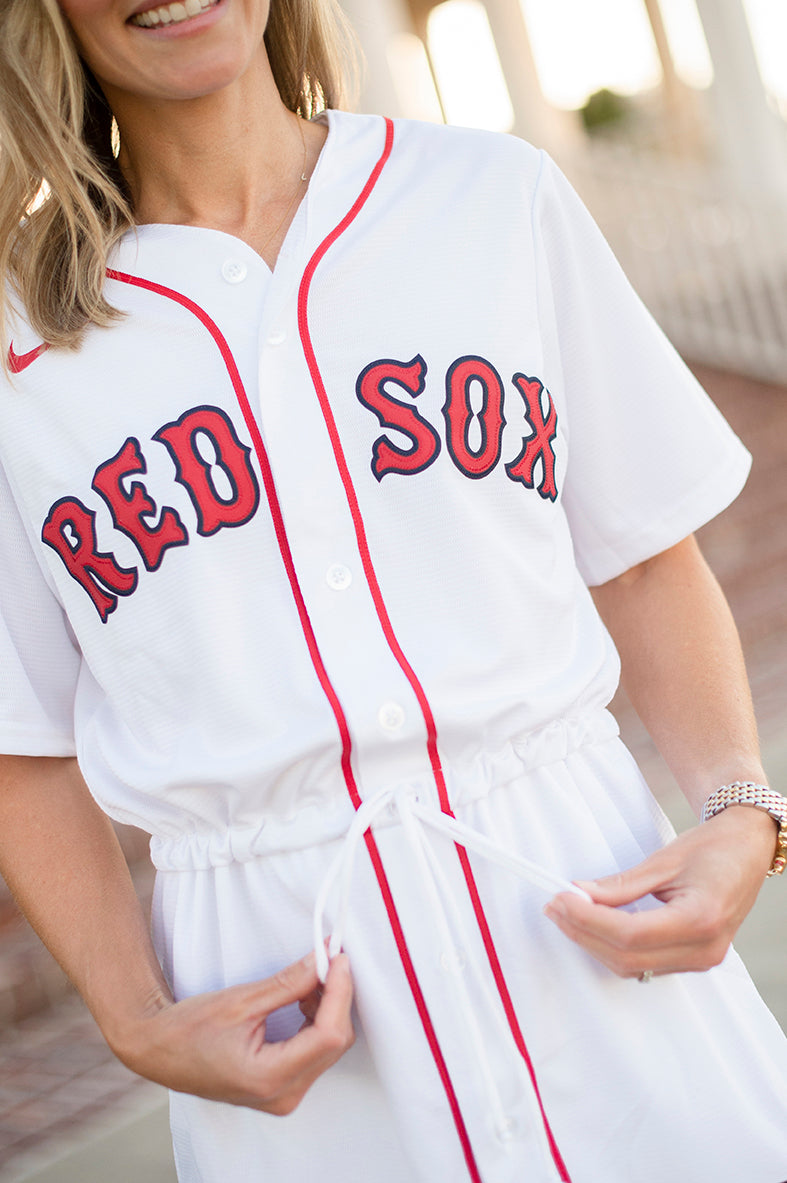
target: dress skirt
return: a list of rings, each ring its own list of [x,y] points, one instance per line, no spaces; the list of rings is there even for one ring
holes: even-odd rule
[[[283,1118],[176,1094],[171,1098],[174,1143],[180,1183],[432,1183],[440,1179],[489,1183],[665,1183],[782,1183],[787,1177],[787,1043],[734,951],[712,972],[659,977],[646,984],[618,978],[566,938],[541,912],[553,892],[537,877],[521,877],[504,864],[511,851],[558,877],[590,879],[628,868],[668,841],[673,833],[606,712],[554,723],[501,751],[485,754],[466,777],[445,769],[456,818],[491,843],[468,851],[476,902],[452,836],[422,819],[432,808],[426,785],[409,784],[385,791],[372,825],[417,987],[415,993],[364,843],[348,854],[342,835],[300,847],[297,817],[284,836],[208,836],[152,846],[158,872],[153,921],[158,950],[178,997],[262,978],[304,955],[312,944],[314,899],[338,855],[349,887],[344,919],[339,888],[325,900],[325,934],[340,922],[357,989],[356,1045],[311,1088],[296,1113]],[[296,1006],[272,1015],[267,1037],[285,1039],[303,1022]],[[401,797],[421,803],[415,820]]]

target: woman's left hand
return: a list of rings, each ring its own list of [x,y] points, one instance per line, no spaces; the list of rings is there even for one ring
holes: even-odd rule
[[[733,805],[705,823],[686,832],[630,870],[594,882],[577,882],[593,899],[593,904],[567,892],[559,894],[545,907],[545,914],[568,936],[621,977],[638,977],[647,969],[656,974],[707,970],[723,961],[733,937],[754,902],[775,854],[776,831],[773,819],[761,809]],[[663,907],[636,912],[621,911],[621,905],[630,904],[650,894],[663,902]]]

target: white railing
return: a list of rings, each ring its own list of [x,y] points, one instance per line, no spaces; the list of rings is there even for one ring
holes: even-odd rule
[[[738,196],[717,176],[697,165],[635,152],[600,142],[560,161],[600,224],[632,282],[674,344],[687,359],[787,385],[787,201],[782,204],[755,193]]]

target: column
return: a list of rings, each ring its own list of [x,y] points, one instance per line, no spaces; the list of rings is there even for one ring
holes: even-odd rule
[[[547,102],[540,87],[525,17],[520,0],[485,0],[488,18],[515,115],[514,132],[538,146],[552,147],[560,136],[559,114]]]
[[[664,110],[667,126],[667,139],[670,147],[680,153],[696,156],[701,143],[696,102],[698,96],[681,80],[676,71],[660,5],[660,0],[643,0],[652,30],[663,74],[662,89]]]
[[[768,105],[742,0],[696,0],[714,68],[714,80],[711,95],[714,106],[714,122],[721,160],[732,180],[740,190],[769,191],[773,194],[787,195],[787,128]]]
[[[401,33],[413,33],[413,27],[406,0],[339,0],[358,36],[365,58],[359,109],[364,112],[395,117],[404,114],[393,74],[389,50],[392,40]]]
[[[443,122],[447,122],[446,114],[439,88],[428,38],[428,25],[430,12],[441,0],[407,0],[415,33],[423,44],[432,82]]]

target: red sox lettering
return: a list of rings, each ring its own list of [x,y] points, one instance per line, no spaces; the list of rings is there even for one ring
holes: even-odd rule
[[[537,378],[529,378],[522,374],[515,374],[513,380],[524,401],[526,418],[533,431],[531,436],[523,440],[522,451],[512,463],[506,465],[506,471],[510,479],[521,482],[527,488],[534,488],[534,469],[539,457],[543,464],[543,475],[537,491],[544,498],[554,501],[558,495],[555,477],[555,454],[552,445],[557,433],[557,413],[550,394]],[[547,400],[548,410],[545,417],[541,400],[545,394]]]
[[[165,447],[175,467],[175,480],[186,490],[196,513],[196,534],[208,537],[225,528],[241,526],[253,518],[260,504],[260,488],[250,457],[253,449],[242,443],[228,414],[214,406],[197,406],[156,431],[151,439]],[[403,448],[383,434],[373,443],[371,470],[378,483],[388,474],[415,475],[428,467],[439,457],[442,446],[439,432],[412,404],[392,395],[393,387],[415,400],[426,390],[427,364],[419,354],[409,362],[386,359],[373,362],[362,371],[355,386],[359,402],[374,413],[382,427],[398,432],[411,442]],[[462,356],[449,367],[445,381],[446,396],[442,410],[447,451],[457,469],[473,480],[488,476],[499,464],[503,448],[505,388],[495,366],[478,356]],[[114,528],[132,540],[147,571],[158,571],[167,550],[189,544],[189,531],[175,508],[165,505],[159,508],[140,478],[148,472],[140,440],[129,436],[115,455],[98,466],[90,484],[109,510]],[[95,512],[76,496],[64,496],[52,505],[40,533],[44,543],[57,553],[70,576],[85,590],[104,624],[118,606],[119,598],[131,595],[138,585],[139,569],[121,565],[111,551],[99,549]],[[537,472],[542,474],[536,491],[547,501],[557,499],[554,443],[557,433],[557,415],[551,396],[539,379],[517,373],[511,379],[523,402],[525,418],[532,433],[522,439],[518,456],[504,467],[510,480],[534,490]],[[473,411],[470,396],[475,384],[481,389],[481,407]]]
[[[52,507],[42,529],[42,540],[59,554],[69,574],[86,590],[104,623],[117,606],[119,595],[126,596],[131,594],[137,586],[138,576],[135,568],[127,569],[119,565],[112,554],[98,551],[95,523],[96,514],[76,498],[68,497],[59,500]]]
[[[378,437],[373,446],[372,472],[379,482],[387,473],[395,472],[405,475],[422,471],[435,460],[442,448],[439,435],[427,420],[423,418],[415,408],[393,397],[386,388],[387,384],[398,386],[414,399],[424,392],[427,367],[423,358],[418,354],[410,363],[403,363],[392,360],[383,360],[372,363],[361,372],[356,384],[356,393],[360,402],[375,413],[382,427],[393,428],[411,439],[413,446],[409,449],[401,448],[384,436]]]
[[[391,473],[407,475],[423,471],[437,459],[442,446],[437,430],[411,405],[393,396],[390,387],[398,387],[415,400],[426,390],[427,364],[419,354],[408,363],[384,358],[368,365],[357,379],[356,393],[360,402],[375,413],[381,426],[398,431],[411,440],[411,448],[401,448],[384,434],[373,443],[371,470],[378,482]],[[505,392],[503,382],[493,365],[479,356],[463,356],[451,365],[446,376],[446,397],[443,409],[447,449],[454,464],[466,476],[475,480],[489,475],[499,463],[503,445]],[[521,450],[514,460],[504,466],[509,478],[533,490],[539,460],[542,476],[536,490],[542,498],[554,501],[557,497],[554,442],[557,435],[557,413],[550,393],[539,379],[516,373],[512,381],[524,404],[524,415],[532,433],[521,440]],[[483,403],[476,414],[471,407],[470,396],[474,383],[480,387]],[[475,449],[470,445],[470,431],[475,419],[481,441]]]
[[[443,410],[446,426],[446,442],[452,460],[467,477],[477,479],[488,475],[498,463],[501,452],[504,423],[504,388],[500,376],[491,364],[479,357],[468,356],[456,360],[449,369],[446,378],[446,399]],[[469,435],[474,416],[470,401],[472,383],[479,383],[484,400],[477,417],[481,440],[477,451],[470,448]]]
[[[144,474],[148,470],[137,439],[129,438],[115,457],[98,467],[91,485],[102,497],[112,515],[114,526],[131,538],[139,550],[146,568],[151,571],[159,568],[166,548],[188,542],[188,534],[176,511],[168,507],[164,508],[156,525],[149,525],[145,518],[153,519],[156,513],[156,505],[141,482],[133,481],[127,490],[123,482],[125,478],[135,473]]]
[[[241,443],[228,416],[216,408],[205,407],[186,412],[179,420],[160,429],[153,438],[163,443],[168,450],[176,468],[176,480],[186,488],[197,515],[199,535],[209,536],[224,527],[242,525],[253,517],[259,505],[259,486],[249,458],[252,449]],[[222,498],[216,490],[212,474],[214,466],[222,470],[231,490],[230,498]],[[211,463],[200,454],[197,443],[200,434],[209,438],[215,453],[215,462]]]
[[[259,486],[249,458],[251,449],[241,443],[227,414],[217,407],[201,406],[189,410],[175,422],[165,425],[153,436],[167,448],[176,468],[176,480],[185,487],[197,514],[197,533],[208,537],[224,527],[237,527],[252,519],[259,505]],[[157,506],[140,480],[125,486],[124,479],[148,471],[138,440],[129,438],[113,458],[99,466],[91,483],[108,506],[115,527],[132,539],[149,571],[159,568],[166,548],[187,544],[189,535],[175,508],[164,506],[156,521]],[[138,583],[137,568],[122,568],[112,554],[98,550],[94,513],[75,497],[64,497],[53,505],[42,528],[42,540],[57,552],[70,575],[85,589],[104,623],[117,607],[118,597],[132,594]],[[218,492],[213,470],[220,469],[231,494],[227,497]],[[199,451],[201,439],[205,440],[216,458],[211,463]]]

